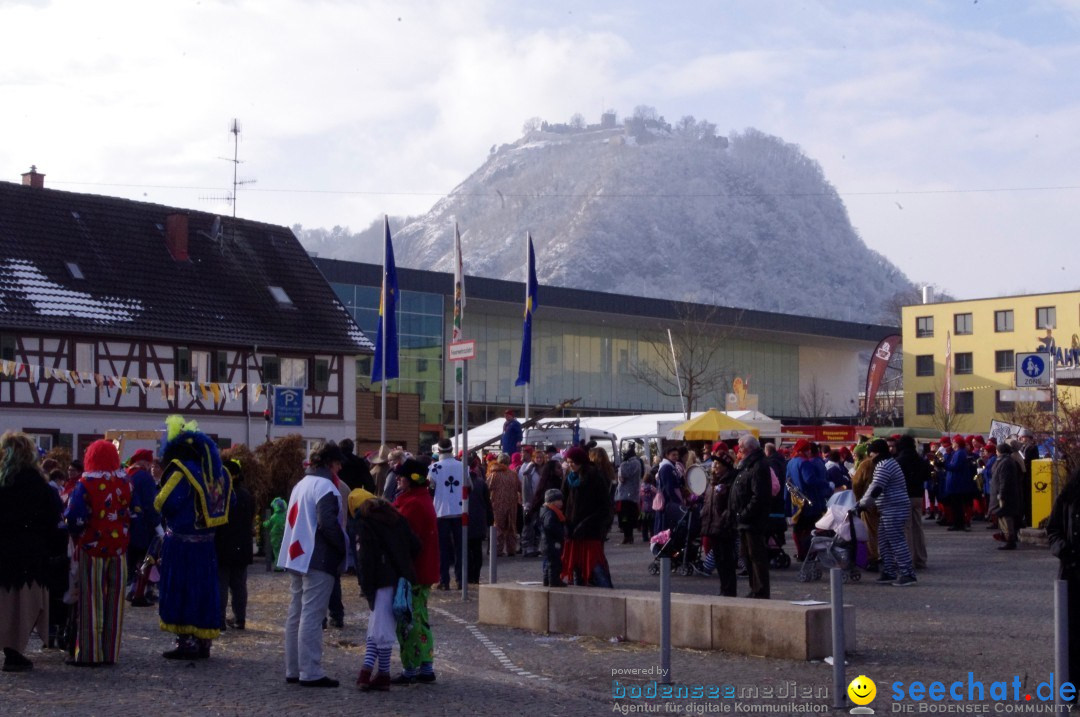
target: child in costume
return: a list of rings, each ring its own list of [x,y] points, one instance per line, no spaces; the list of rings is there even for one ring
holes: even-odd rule
[[[166,440],[161,461],[163,468],[160,491],[154,504],[167,528],[162,547],[159,613],[161,629],[176,634],[176,647],[162,654],[167,659],[204,659],[209,657],[212,640],[219,635],[221,617],[218,586],[218,569],[214,530],[228,522],[230,504],[233,499],[231,480],[222,465],[217,447],[211,439],[197,430],[197,425],[178,416],[170,416],[166,421]]]
[[[276,497],[271,503],[272,515],[262,523],[263,530],[269,530],[270,546],[272,553],[272,560],[275,572],[282,572],[283,568],[278,567],[278,557],[283,539],[285,527],[287,503],[280,497]]]
[[[553,587],[565,587],[566,583],[561,579],[562,565],[561,557],[565,538],[565,518],[562,512],[563,496],[559,489],[550,489],[545,492],[545,502],[542,507],[540,513],[541,530],[544,549],[543,572],[543,585]]]
[[[349,494],[349,511],[352,516],[350,531],[355,537],[355,545],[358,582],[372,612],[368,620],[365,658],[357,680],[360,690],[390,690],[390,660],[392,648],[397,641],[396,633],[397,625],[392,607],[395,589],[401,577],[413,584],[417,578],[412,561],[420,549],[420,543],[404,518],[392,505],[360,487]]]

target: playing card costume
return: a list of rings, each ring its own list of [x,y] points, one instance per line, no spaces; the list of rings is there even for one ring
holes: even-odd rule
[[[197,430],[196,423],[185,423],[180,416],[171,416],[166,420],[167,432],[161,460],[163,467],[160,490],[154,504],[166,527],[162,548],[159,614],[161,629],[178,635],[176,648],[163,654],[168,659],[192,659],[209,657],[211,640],[219,635],[220,617],[217,562],[214,538],[216,528],[227,523],[232,495],[231,480],[223,468],[215,442]]]
[[[307,474],[292,490],[286,515],[286,525],[277,565],[290,573],[290,602],[285,627],[285,676],[287,682],[316,687],[336,687],[339,683],[325,674],[322,667],[322,625],[336,578],[344,567],[347,541],[341,518],[344,514],[344,503],[332,477],[344,462],[344,455],[334,442],[327,442],[314,452]]]

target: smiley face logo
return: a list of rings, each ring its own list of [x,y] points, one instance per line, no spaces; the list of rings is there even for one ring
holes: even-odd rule
[[[876,685],[872,680],[864,675],[860,675],[849,684],[847,692],[851,701],[857,705],[863,706],[868,704],[873,701],[876,696]]]

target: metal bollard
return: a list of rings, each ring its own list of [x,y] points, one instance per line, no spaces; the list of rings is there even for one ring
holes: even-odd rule
[[[660,637],[661,653],[661,684],[671,684],[671,588],[670,582],[671,570],[671,561],[669,557],[662,557],[660,563],[660,585],[661,609],[660,613],[661,623]]]
[[[1069,706],[1062,700],[1060,686],[1070,679],[1068,661],[1068,633],[1069,629],[1068,606],[1068,583],[1064,580],[1056,580],[1054,586],[1055,654],[1054,659],[1055,671],[1053,683],[1055,691],[1055,714],[1068,714]]]
[[[497,550],[496,527],[492,525],[489,529],[489,584],[497,584]]]
[[[833,709],[845,709],[847,705],[846,695],[846,679],[845,672],[846,650],[844,627],[843,602],[843,570],[834,567],[830,572],[832,644],[833,672]]]

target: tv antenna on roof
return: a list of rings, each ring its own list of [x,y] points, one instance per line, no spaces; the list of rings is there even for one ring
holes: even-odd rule
[[[233,172],[232,191],[229,195],[204,197],[206,199],[213,201],[223,201],[231,204],[232,208],[232,215],[235,220],[236,216],[237,193],[239,188],[257,182],[253,179],[238,179],[238,167],[242,162],[238,158],[238,147],[241,130],[239,119],[233,118],[231,122],[229,132],[233,135],[234,149],[234,154],[232,158],[226,157],[219,157],[219,159],[233,163]]]

